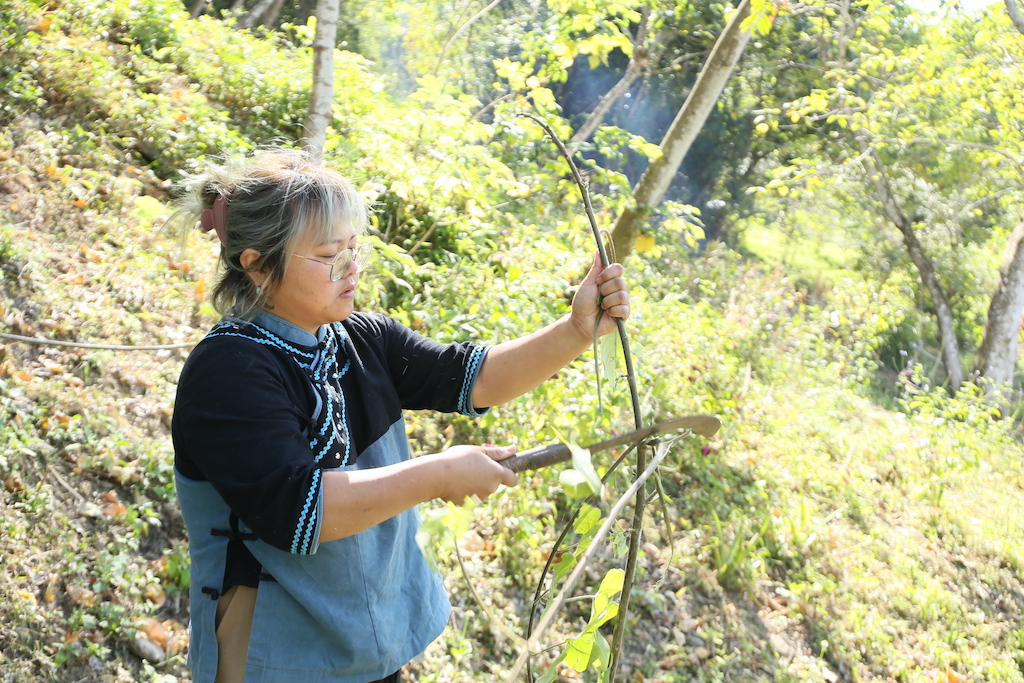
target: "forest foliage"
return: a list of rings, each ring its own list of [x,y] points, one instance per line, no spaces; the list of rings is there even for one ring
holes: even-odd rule
[[[992,384],[972,375],[1011,234],[1022,220],[1024,40],[998,5],[972,14],[925,15],[902,2],[753,3],[757,32],[661,204],[647,217],[628,266],[635,312],[629,323],[645,421],[693,413],[717,414],[724,428],[713,440],[681,440],[663,461],[645,525],[622,662],[630,681],[1024,681],[1024,526],[1018,365],[995,403]],[[381,311],[438,340],[506,340],[563,315],[595,249],[579,194],[553,144],[522,111],[543,117],[568,143],[606,93],[634,73],[590,137],[574,141],[601,227],[611,228],[732,13],[728,4],[618,0],[518,0],[501,4],[374,0],[343,6],[325,161],[351,178],[375,210],[369,237],[379,253],[359,290],[360,308]],[[277,16],[239,28],[257,2],[182,3],[177,0],[7,0],[0,8],[0,311],[6,333],[70,342],[122,345],[195,343],[217,318],[204,298],[214,279],[216,243],[195,234],[184,248],[163,228],[177,180],[209,159],[298,142],[311,88],[312,2],[276,3]],[[0,681],[187,681],[188,544],[173,493],[168,425],[184,349],[125,351],[38,345],[6,340],[0,360],[0,477],[5,483],[0,529]],[[628,461],[591,499],[572,475],[538,471],[483,506],[424,509],[425,527],[454,602],[451,627],[407,673],[422,681],[504,680],[521,652],[542,567],[551,558],[541,609],[588,548],[600,521],[637,473]],[[590,443],[632,426],[621,358],[606,352],[597,374],[590,354],[532,393],[479,419],[412,413],[407,419],[413,448],[428,453],[459,442]],[[532,662],[537,680],[606,680],[627,533],[617,524]],[[947,301],[963,384],[951,385],[938,299]],[[905,245],[908,226],[932,265],[938,289],[928,287]]]

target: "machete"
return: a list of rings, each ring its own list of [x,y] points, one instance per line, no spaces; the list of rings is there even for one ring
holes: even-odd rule
[[[695,415],[675,418],[584,447],[592,453],[632,444],[647,439],[652,436],[682,430],[688,430],[706,437],[713,436],[719,429],[721,424],[718,418],[710,415]],[[566,444],[560,443],[533,448],[501,461],[501,464],[515,472],[533,470],[572,460],[571,450]]]

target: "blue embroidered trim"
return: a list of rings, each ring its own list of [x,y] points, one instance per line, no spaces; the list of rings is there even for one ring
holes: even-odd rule
[[[221,321],[208,333],[206,337],[223,336],[232,336],[245,338],[265,344],[276,346],[292,354],[313,360],[315,354],[303,352],[262,327],[254,323],[247,323],[245,327],[257,330],[263,335],[264,339],[245,334],[241,324],[231,321]],[[225,331],[229,329],[239,330],[240,333],[230,333]],[[299,363],[304,369],[310,366]]]
[[[310,508],[313,503],[314,495],[319,492],[319,484],[322,471],[317,469],[314,473],[310,488],[302,511],[297,526],[290,551],[294,554],[308,554],[310,547],[310,537],[312,529],[315,527],[317,506],[313,505],[311,515]],[[310,514],[308,525],[305,522],[307,514]],[[302,531],[305,526],[305,535],[302,537]],[[302,543],[301,548],[299,545],[301,539]]]
[[[486,347],[476,346],[472,351],[466,367],[466,372],[461,390],[457,407],[458,412],[464,414],[473,415],[477,413],[473,408],[472,403],[471,388],[487,351]]]
[[[343,367],[338,370],[338,354],[346,334],[340,323],[325,327],[325,336],[314,353],[304,352],[257,324],[249,323],[243,326],[233,321],[221,321],[206,337],[224,336],[245,338],[260,344],[281,349],[306,373],[317,396],[320,410],[311,418],[309,447],[314,453],[314,462],[319,463],[329,455],[335,455],[341,466],[349,465],[353,456],[344,395],[339,382],[352,364],[348,358]],[[294,532],[291,553],[308,554],[312,547],[312,535],[317,523],[317,508],[316,499],[321,489],[322,468],[314,471],[310,488]]]

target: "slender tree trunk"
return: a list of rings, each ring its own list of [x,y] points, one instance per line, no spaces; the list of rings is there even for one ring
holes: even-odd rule
[[[210,1],[208,0],[195,0],[190,9],[190,15],[192,19],[196,19],[203,14],[204,14]]]
[[[238,28],[243,29],[248,29],[258,25],[260,21],[275,0],[260,0],[247,15],[242,18],[238,23]]]
[[[954,394],[963,382],[963,375],[951,306],[939,281],[933,265],[916,236],[911,220],[900,207],[892,191],[886,174],[864,138],[858,138],[858,144],[865,156],[865,165],[886,216],[901,232],[908,253],[917,270],[922,283],[931,296],[934,305],[942,347],[942,357],[949,383],[949,393]]]
[[[1012,22],[1019,32],[1024,33],[1024,19],[1021,15],[1016,4],[1015,0],[1004,0],[1008,14]]]
[[[319,0],[316,9],[316,31],[313,44],[314,62],[310,103],[301,143],[303,148],[318,158],[322,157],[323,150],[326,139],[326,130],[331,122],[334,84],[334,54],[336,39],[340,0]]]
[[[581,127],[572,137],[568,146],[574,149],[589,139],[601,124],[605,116],[615,102],[628,91],[632,85],[643,73],[645,66],[640,64],[635,57],[630,62],[623,76],[617,84],[603,96],[594,110]]]
[[[1016,364],[1020,327],[1024,305],[1024,221],[1020,221],[1011,235],[1004,251],[1004,257],[1000,272],[1000,277],[991,300],[982,342],[979,349],[975,368],[984,378],[991,380],[999,390],[1012,383]]]
[[[284,0],[275,0],[267,11],[261,23],[269,29],[273,29],[277,22],[278,17],[284,3]]]
[[[750,15],[750,0],[742,0],[733,18],[718,39],[686,100],[665,135],[661,143],[662,156],[650,164],[633,190],[634,202],[620,214],[612,230],[612,240],[618,260],[624,259],[632,249],[641,229],[641,222],[662,200],[690,147],[713,109],[736,65],[750,37],[750,32],[742,29],[742,23]]]
[[[645,5],[642,9],[642,18],[636,36],[633,40],[633,53],[624,75],[617,84],[602,97],[592,113],[581,127],[573,136],[568,145],[569,149],[574,149],[589,139],[601,124],[605,116],[615,102],[626,93],[635,81],[647,70],[649,62],[649,54],[645,45],[647,36],[647,29],[650,9]]]

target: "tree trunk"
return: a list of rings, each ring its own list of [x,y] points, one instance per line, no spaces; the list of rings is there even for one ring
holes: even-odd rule
[[[1016,4],[1015,0],[1005,0],[1005,4],[1007,9],[1008,14],[1012,22],[1020,33],[1024,34],[1024,19],[1021,15]]]
[[[196,19],[203,14],[204,14],[210,1],[208,0],[195,0],[190,9],[190,15],[192,19]]]
[[[584,124],[573,136],[568,145],[570,149],[574,150],[581,144],[587,141],[601,124],[608,111],[614,103],[627,92],[632,85],[648,68],[649,53],[645,45],[646,41],[649,15],[649,8],[645,5],[642,9],[642,18],[636,36],[633,40],[633,52],[625,73],[618,83],[601,98],[591,115],[587,119]]]
[[[267,11],[261,23],[269,29],[273,29],[276,23],[285,0],[275,0]]]
[[[314,59],[313,68],[313,78],[309,108],[301,142],[303,149],[318,158],[322,157],[326,136],[326,130],[331,122],[334,84],[334,65],[333,61],[336,39],[340,0],[319,0],[316,9],[316,30],[313,46]]]
[[[742,0],[733,18],[718,39],[686,100],[665,135],[661,143],[662,156],[650,164],[633,190],[634,200],[619,216],[612,230],[612,240],[618,260],[623,260],[632,249],[641,229],[641,222],[662,200],[689,149],[714,107],[737,63],[750,37],[750,32],[742,29],[742,23],[750,15],[750,0]]]
[[[857,142],[865,156],[865,167],[874,185],[878,199],[887,217],[902,233],[908,253],[918,272],[922,283],[931,296],[935,310],[942,348],[942,357],[949,382],[949,393],[954,394],[963,382],[963,375],[951,306],[937,277],[934,267],[916,236],[911,221],[898,204],[889,184],[887,176],[864,138],[859,138]]]
[[[275,0],[260,0],[247,15],[242,18],[238,23],[237,27],[240,29],[248,29],[257,25]]]
[[[1012,383],[1016,364],[1021,317],[1024,312],[1024,236],[1024,221],[1020,221],[1011,235],[1005,250],[999,279],[991,300],[982,342],[979,349],[975,368],[983,377],[992,381],[997,390]]]
[[[643,73],[644,68],[634,57],[630,62],[623,76],[617,84],[603,96],[594,110],[581,127],[573,136],[568,145],[571,149],[575,149],[590,138],[601,124],[604,117],[616,101],[629,90],[632,85]]]

